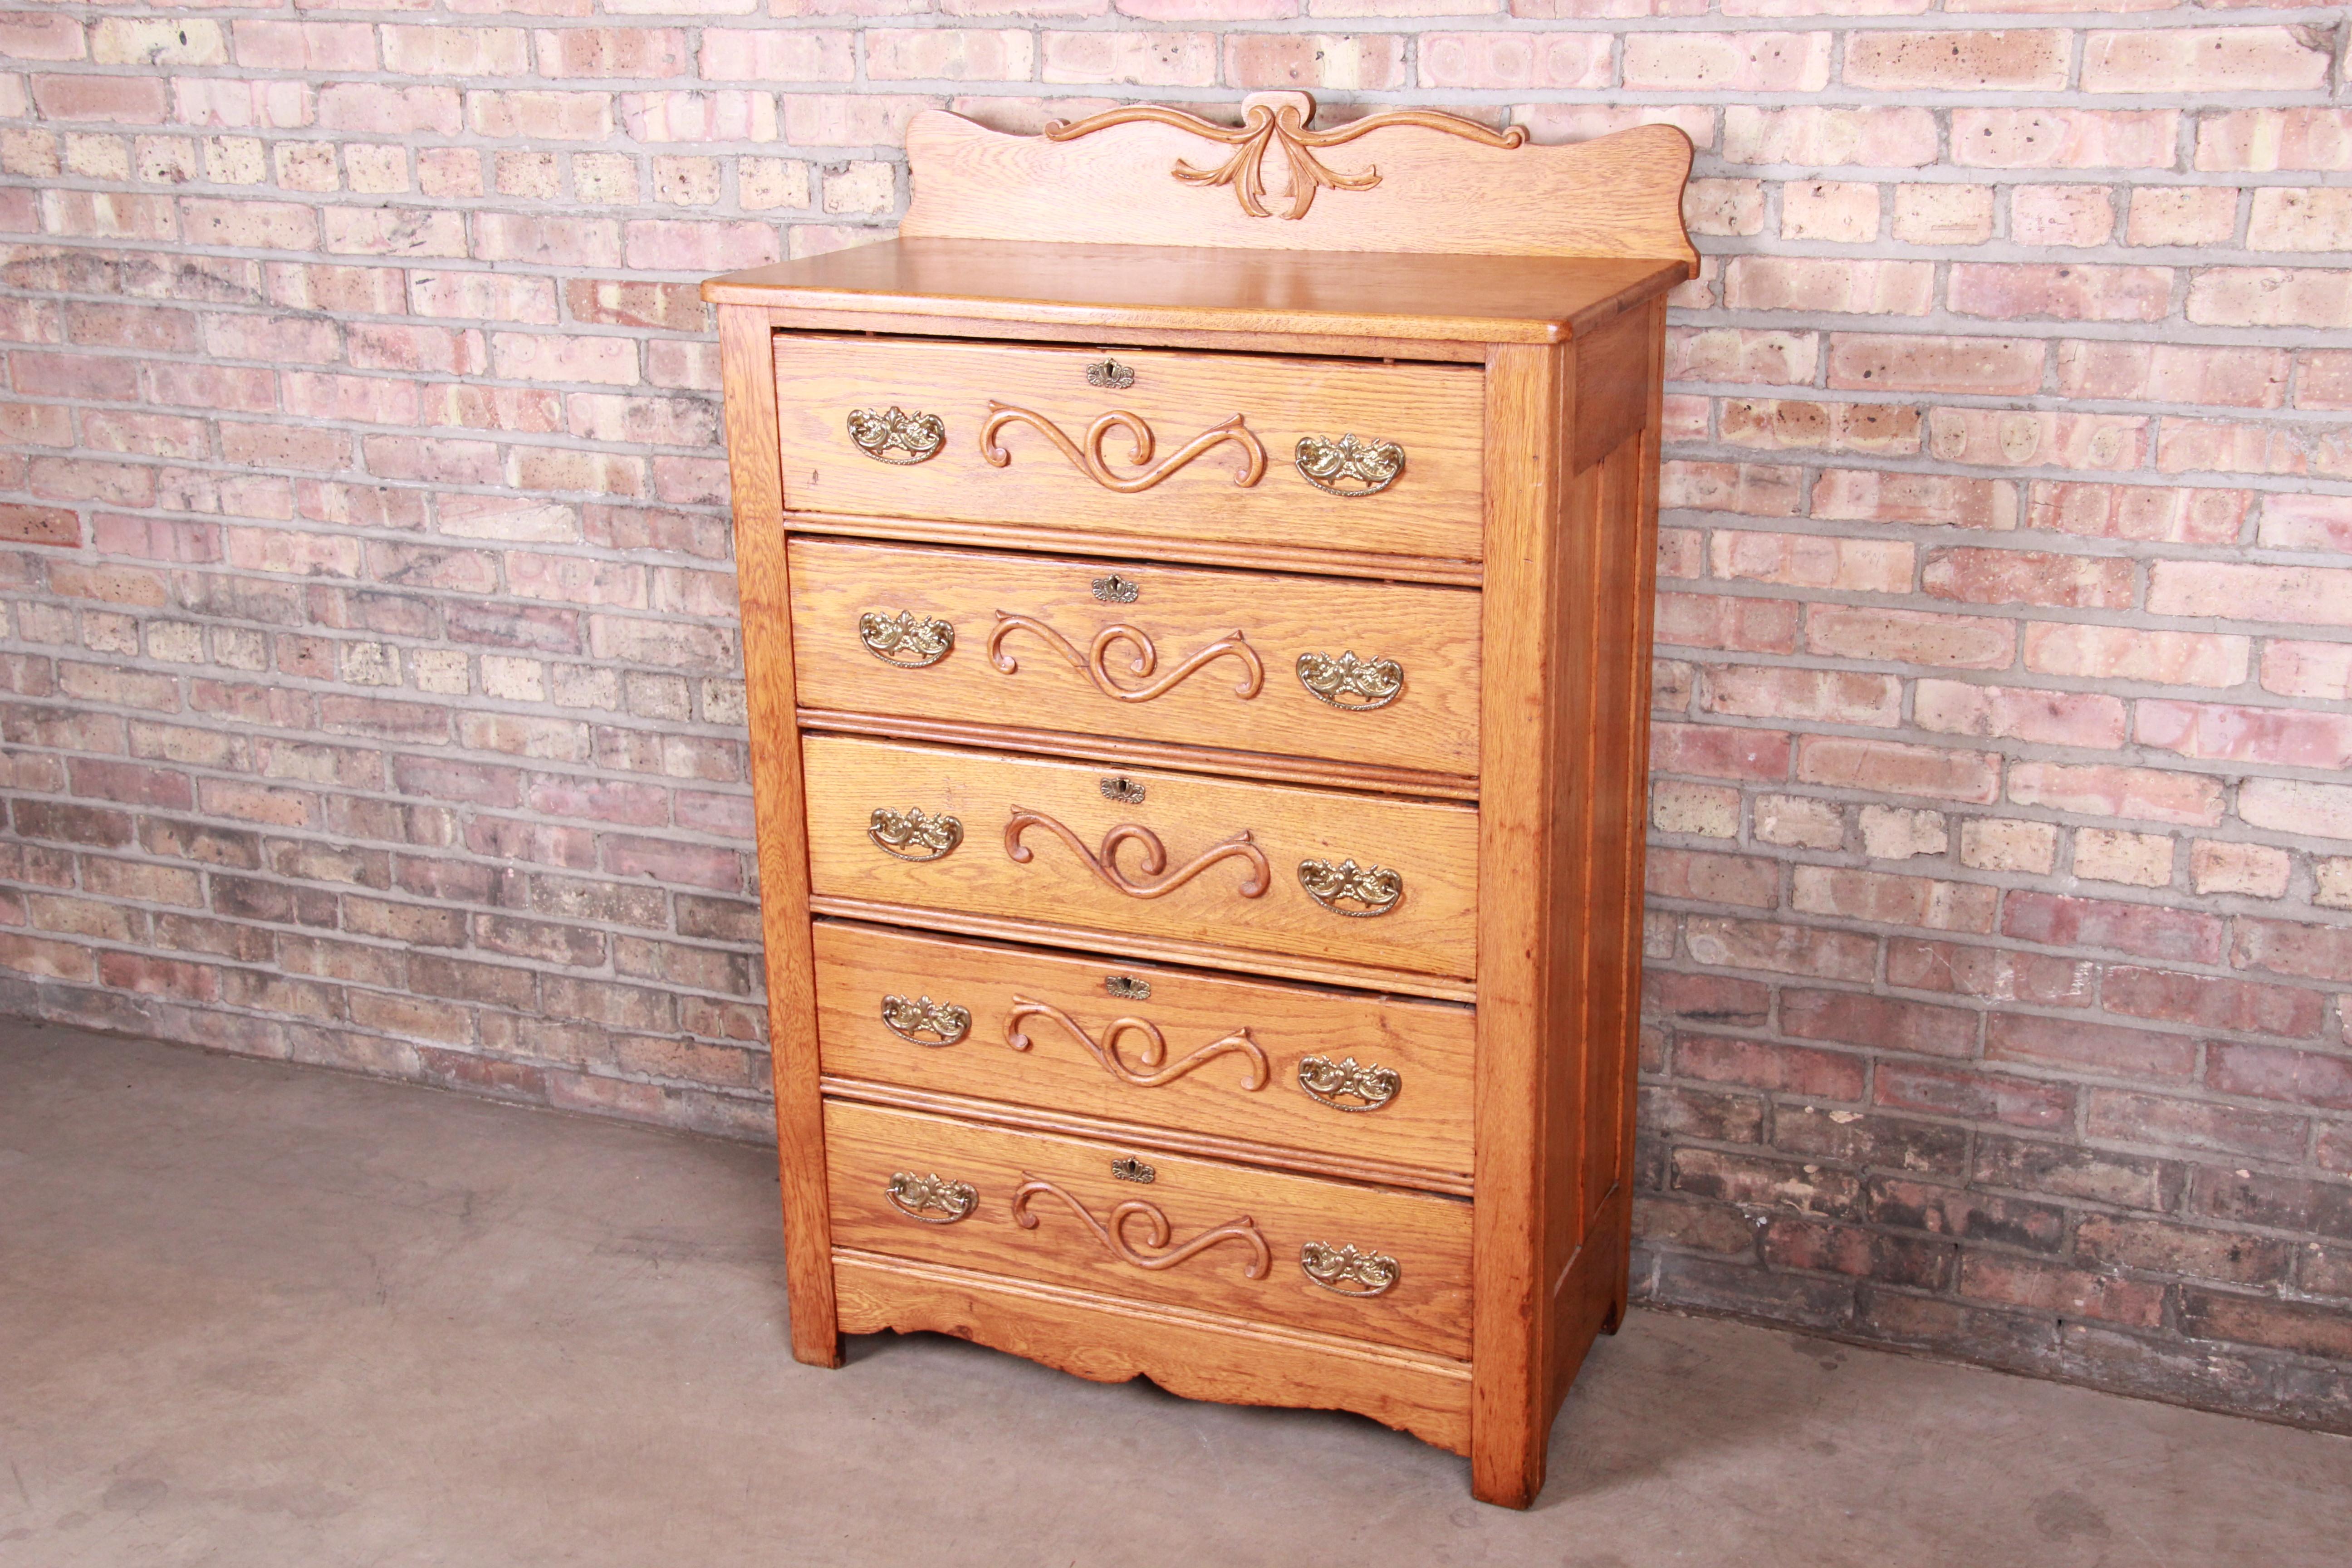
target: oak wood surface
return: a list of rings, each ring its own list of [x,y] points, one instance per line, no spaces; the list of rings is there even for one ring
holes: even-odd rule
[[[1693,155],[1688,136],[1670,125],[1643,125],[1583,143],[1543,145],[1488,146],[1453,132],[1416,125],[1390,125],[1313,155],[1338,174],[1376,181],[1364,189],[1322,191],[1300,218],[1246,215],[1231,186],[1186,185],[1171,174],[1180,163],[1215,168],[1234,152],[1192,129],[1153,122],[1114,125],[1066,141],[999,133],[952,114],[928,110],[910,121],[907,139],[914,196],[901,231],[918,237],[1045,239],[1063,243],[1186,244],[1247,249],[1443,252],[1481,256],[1601,256],[1696,259],[1681,218],[1680,197]],[[1255,94],[1244,106],[1290,110],[1297,128],[1313,131],[1314,99],[1301,92]],[[1261,163],[1273,193],[1289,195],[1288,159],[1271,146]]]
[[[801,540],[790,545],[796,685],[803,704],[946,720],[996,710],[1041,729],[1314,757],[1465,775],[1476,771],[1477,596],[1465,591],[1067,560]],[[1396,661],[1403,672],[1402,692],[1378,709],[1343,711],[1317,698],[1300,678],[1300,659],[1343,654]],[[953,627],[952,648],[928,665],[880,657],[860,633],[866,615],[946,622]],[[1113,626],[1130,626],[1150,639],[1152,669],[1138,673],[1144,651],[1130,638],[1096,643]],[[1201,653],[1228,647],[1174,680]]]
[[[820,1091],[800,752],[795,733],[788,580],[777,463],[775,384],[770,367],[771,326],[764,310],[724,306],[719,325],[746,674],[751,769],[755,802],[772,1083],[774,1089],[793,1354],[803,1363],[838,1365]]]
[[[1470,1205],[1455,1199],[1239,1167],[1149,1151],[1150,1184],[1115,1179],[1111,1163],[1138,1152],[1125,1146],[1025,1132],[832,1100],[824,1110],[836,1246],[1079,1289],[1135,1303],[1165,1303],[1459,1358],[1469,1355]],[[1300,1265],[1302,1247],[1311,1242],[1381,1254],[1400,1265],[1393,1288],[1368,1298],[1342,1295],[1308,1279]],[[1052,1184],[1144,1258],[1181,1251],[1202,1235],[1245,1221],[1263,1240],[1264,1256],[1240,1237],[1228,1237],[1165,1268],[1144,1268],[1116,1254],[1084,1219],[1054,1196],[1032,1197],[1027,1228],[1015,1220],[1017,1192],[1036,1179]],[[966,1218],[930,1224],[901,1213],[884,1194],[898,1173],[968,1183],[978,1198]],[[1163,1213],[1169,1231],[1155,1239],[1146,1215],[1112,1227],[1114,1210],[1129,1202],[1149,1204]]]
[[[769,286],[717,289],[707,284],[705,293],[766,302],[782,331],[1068,343],[1090,347],[1167,348],[1207,352],[1425,361],[1482,365],[1486,345],[1483,341],[1275,329],[1257,316],[1179,316],[1178,320],[1224,324],[1174,325],[1138,320],[1132,310],[1066,307],[1043,311],[1003,302],[971,301],[972,309],[993,314],[962,313],[954,304],[889,300],[865,300],[859,308],[802,301],[830,297]],[[986,242],[928,242],[986,252],[1001,248]],[[1141,258],[1170,254],[1155,247],[1131,247]],[[903,242],[890,241],[861,248],[877,252]],[[1024,247],[1032,254],[1057,255],[1040,247]]]
[[[1474,1496],[1507,1506],[1528,1507],[1541,1486],[1548,1430],[1541,1397],[1547,1385],[1551,1281],[1543,1268],[1553,1097],[1559,1089],[1549,1066],[1559,1031],[1570,1028],[1556,978],[1580,918],[1559,875],[1564,755],[1570,730],[1565,593],[1575,567],[1559,530],[1572,367],[1557,349],[1496,347],[1486,363],[1488,459],[1482,711],[1481,901],[1476,915],[1479,979],[1477,1076],[1474,1092],[1476,1279],[1471,1458]]]
[[[1369,553],[1473,559],[1478,549],[1479,376],[1465,368],[1431,364],[1373,365],[1356,361],[1122,351],[1116,357],[1136,378],[1125,390],[1089,385],[1087,372],[1105,355],[1068,347],[780,336],[775,374],[791,392],[781,411],[782,458],[787,509],[1064,526],[1079,520],[1095,533],[1302,545],[1328,544]],[[1401,443],[1407,456],[1402,477],[1376,495],[1340,498],[1315,489],[1294,466],[1301,437],[1337,438],[1344,433]],[[1030,411],[1084,448],[1090,426],[1115,410],[1139,416],[1154,438],[1149,457],[1139,457],[1132,429],[1109,431],[1099,450],[1108,471],[1124,479],[1172,468],[1147,489],[1121,494],[1074,465],[1040,428],[1018,422],[995,432],[992,447],[982,432],[998,405]],[[877,459],[857,448],[846,425],[852,411],[898,409],[943,419],[947,440],[935,456],[911,464]],[[1259,478],[1242,447],[1230,441],[1175,467],[1185,446],[1239,416],[1264,458]]]
[[[1227,1403],[1349,1410],[1459,1454],[1468,1447],[1468,1367],[1459,1361],[1166,1305],[1141,1306],[1118,1298],[840,1248],[835,1258],[845,1331],[937,1331],[1001,1349],[1097,1382],[1123,1382],[1141,1374],[1178,1396]]]
[[[1071,956],[826,922],[814,931],[820,1037],[826,1073],[1135,1123],[1132,1134],[1150,1141],[1170,1128],[1443,1173],[1468,1173],[1472,1015],[1461,1006],[1210,975],[1100,956]],[[1377,1109],[1362,1109],[1366,1096],[1333,1096],[1349,1110],[1315,1100],[1300,1087],[1300,1064],[1307,1058],[1394,1069],[1402,1087]],[[961,1006],[970,1013],[969,1034],[949,1045],[894,1031],[883,1018],[882,1000],[893,995]],[[1148,1082],[1202,1049],[1225,1043],[1224,1048],[1164,1081]],[[1149,995],[1111,994],[1109,977],[1147,986]],[[1045,1003],[1059,1015],[1018,1016],[1022,1003]],[[1147,1064],[1153,1029],[1160,1033],[1158,1070]],[[1111,1055],[1126,1077],[1097,1059],[1097,1047]],[[1147,1026],[1111,1030],[1121,1018]]]
[[[1475,801],[1475,778],[1363,763],[1182,745],[1167,742],[982,723],[803,707],[799,715],[803,730],[1065,757],[1101,764],[1113,773],[1141,765],[1318,787],[1356,789],[1430,798]]]
[[[788,520],[794,532],[1030,552],[1046,551],[1094,559],[1123,558],[1132,562],[1157,560],[1180,563],[1470,587],[1477,587],[1484,574],[1475,560],[1380,555],[1360,552],[1242,541],[1222,542],[1182,535],[1123,537],[1114,541],[1079,529],[999,523],[796,511]]]
[[[1475,1003],[1477,990],[1470,981],[1350,962],[1328,956],[1297,956],[1159,936],[1129,928],[1107,939],[1104,931],[1033,918],[1009,918],[960,910],[812,893],[809,908],[816,914],[837,919],[1089,952],[1108,951],[1140,963],[1161,963],[1454,1002]]]
[[[1141,332],[1232,333],[1274,350],[1290,346],[1265,340],[1305,337],[1364,343],[1360,352],[1378,353],[1423,340],[1446,346],[1441,357],[1454,358],[1459,344],[1564,342],[1694,274],[1685,259],[1559,258],[1283,251],[1239,252],[1179,245],[1091,245],[905,237],[741,271],[703,285],[706,300],[836,312],[852,321],[892,317],[951,323],[1002,323],[1013,333],[1040,325],[1079,331],[1108,344],[1139,342]]]
[[[1240,950],[1326,957],[1441,975],[1471,977],[1477,876],[1477,812],[1462,805],[1294,788],[1139,769],[1120,774],[1144,790],[1140,805],[1107,798],[1100,768],[1015,756],[812,735],[803,741],[811,883],[820,895],[1078,924],[1106,934],[1156,934]],[[1317,904],[1302,887],[1298,868],[1307,860],[1390,868],[1402,875],[1405,891],[1389,913],[1359,919]],[[920,864],[894,857],[870,840],[868,825],[876,809],[956,818],[963,837],[954,851]],[[1149,872],[1143,844],[1103,846],[1114,830],[1132,825],[1156,834],[1165,846],[1165,867]],[[1076,847],[1042,826],[1023,830],[1018,858],[1005,839],[1016,811],[1045,814],[1076,838]],[[1160,887],[1213,853],[1221,858],[1158,896],[1138,897],[1113,887],[1097,865],[1141,887]]]
[[[923,1088],[827,1074],[821,1084],[829,1098],[1085,1140],[1115,1142],[1142,1151],[1156,1149],[1232,1164],[1269,1168],[1339,1180],[1465,1197],[1473,1195],[1468,1174],[1444,1173],[1367,1158],[1259,1142],[1219,1133],[1194,1132],[1162,1121],[1149,1128],[1065,1110],[965,1097]]]

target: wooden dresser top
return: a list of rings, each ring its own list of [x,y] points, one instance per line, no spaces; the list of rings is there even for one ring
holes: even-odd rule
[[[819,312],[819,324],[920,331],[925,321],[1028,323],[1079,331],[1196,332],[1406,343],[1560,343],[1598,327],[1697,272],[1679,212],[1692,145],[1677,128],[1653,123],[1570,146],[1528,144],[1525,133],[1424,110],[1385,110],[1318,130],[1311,95],[1273,91],[1246,98],[1238,127],[1160,106],[1129,105],[1030,137],[1004,134],[942,111],[916,115],[907,133],[913,199],[896,241],[736,273],[704,285],[706,300]]]
[[[1517,257],[1231,249],[912,237],[739,272],[705,284],[704,298],[714,303],[1013,322],[1056,322],[1111,331],[1138,329],[1499,342],[1560,343],[1676,285],[1689,271],[1682,258]]]

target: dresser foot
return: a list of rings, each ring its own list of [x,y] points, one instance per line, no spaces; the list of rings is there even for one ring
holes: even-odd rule
[[[1540,1449],[1532,1455],[1520,1451],[1489,1454],[1477,1447],[1474,1439],[1472,1460],[1472,1496],[1477,1501],[1516,1510],[1528,1510],[1544,1487],[1546,1458]]]

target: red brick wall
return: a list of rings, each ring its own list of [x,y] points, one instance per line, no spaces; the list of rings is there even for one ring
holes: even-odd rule
[[[698,277],[886,233],[907,192],[895,142],[913,109],[949,103],[1012,128],[1119,97],[1230,100],[1244,89],[1302,84],[1349,102],[1436,102],[1570,139],[1664,117],[1700,144],[1690,211],[1707,268],[1678,298],[1671,357],[1640,1289],[1648,1295],[2287,1418],[2352,1426],[2352,784],[2351,112],[2340,110],[2337,12],[2029,0],[772,0],[464,1],[303,4],[292,9],[42,4],[0,18],[0,597],[5,600],[0,1004],[18,1011],[751,1135],[765,1124],[743,747],[711,345]]]

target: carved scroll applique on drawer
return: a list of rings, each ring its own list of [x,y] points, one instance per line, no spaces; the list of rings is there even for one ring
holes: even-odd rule
[[[940,416],[919,412],[908,413],[894,405],[881,413],[867,408],[850,411],[845,423],[853,444],[864,454],[879,461],[899,466],[919,464],[937,455],[946,442],[946,426]],[[888,456],[891,450],[901,452],[902,456]]]
[[[1401,1076],[1395,1069],[1370,1064],[1360,1066],[1351,1056],[1336,1062],[1311,1054],[1299,1061],[1297,1079],[1304,1093],[1328,1107],[1349,1113],[1377,1110],[1389,1103],[1402,1089]]]
[[[901,668],[917,668],[936,665],[953,650],[954,626],[945,619],[921,617],[904,610],[894,616],[886,612],[867,612],[859,616],[857,626],[860,641],[868,651],[884,662]]]
[[[992,400],[979,436],[982,456],[992,467],[1009,467],[1013,456],[998,439],[1007,425],[1024,424],[1041,432],[1073,466],[1104,488],[1123,494],[1138,493],[1153,488],[1208,451],[1228,442],[1241,448],[1246,460],[1234,483],[1246,489],[1262,480],[1267,460],[1265,447],[1239,413],[1197,436],[1157,465],[1135,475],[1121,475],[1112,468],[1103,456],[1103,447],[1114,430],[1124,430],[1130,439],[1129,463],[1139,466],[1150,464],[1157,445],[1152,431],[1140,415],[1115,409],[1095,418],[1080,441],[1075,441],[1042,414]]]
[[[1325,1244],[1309,1241],[1302,1246],[1300,1261],[1303,1272],[1316,1283],[1342,1295],[1367,1297],[1381,1295],[1393,1288],[1401,1277],[1401,1267],[1395,1258],[1376,1253],[1360,1253],[1352,1244],[1335,1248]]]
[[[954,1045],[968,1036],[972,1016],[968,1008],[951,1004],[935,1004],[925,994],[913,1001],[893,994],[883,998],[880,1015],[887,1027],[901,1038],[917,1045],[938,1047]]]
[[[1174,1229],[1162,1209],[1141,1198],[1123,1201],[1111,1211],[1108,1225],[1097,1219],[1079,1200],[1053,1183],[1024,1174],[1024,1181],[1015,1193],[1011,1205],[1013,1220],[1024,1229],[1036,1229],[1040,1222],[1031,1206],[1035,1197],[1049,1196],[1068,1208],[1114,1257],[1139,1268],[1156,1271],[1169,1268],[1226,1241],[1240,1242],[1250,1250],[1251,1259],[1243,1271],[1246,1279],[1263,1279],[1270,1269],[1271,1250],[1250,1217],[1242,1216],[1205,1231],[1179,1246],[1170,1247]],[[1129,1223],[1140,1219],[1145,1226],[1140,1248],[1127,1237]]]
[[[977,1190],[970,1184],[947,1178],[935,1173],[923,1177],[908,1172],[895,1172],[885,1187],[885,1199],[907,1217],[932,1225],[951,1225],[970,1215],[977,1205]]]
[[[1400,904],[1405,889],[1402,873],[1377,866],[1360,868],[1349,858],[1337,866],[1319,859],[1302,860],[1297,872],[1301,887],[1315,902],[1334,913],[1349,918],[1374,918],[1389,914]]]
[[[1298,471],[1315,488],[1343,499],[1356,499],[1378,493],[1391,487],[1405,469],[1405,453],[1400,445],[1391,441],[1360,438],[1351,433],[1344,433],[1335,439],[1314,436],[1300,438],[1294,458]]]
[[[1334,657],[1312,652],[1300,655],[1295,667],[1298,679],[1308,693],[1326,705],[1343,711],[1360,712],[1384,708],[1396,700],[1404,689],[1404,671],[1400,662],[1386,658],[1360,660],[1349,650]]]
[[[962,841],[962,829],[960,820],[949,815],[928,818],[920,809],[912,809],[903,814],[877,807],[871,814],[867,832],[869,839],[887,853],[904,860],[920,863],[939,859],[952,852]]]
[[[1072,668],[1087,674],[1098,689],[1114,700],[1128,702],[1148,701],[1161,696],[1212,662],[1227,657],[1240,661],[1244,673],[1233,690],[1243,700],[1255,698],[1263,689],[1264,662],[1238,629],[1213,642],[1155,680],[1150,679],[1158,666],[1158,652],[1150,637],[1139,628],[1119,622],[1100,628],[1084,653],[1051,626],[1032,616],[999,610],[984,650],[995,668],[1007,675],[1016,674],[1019,661],[1004,650],[1004,642],[1014,632],[1026,632],[1050,644]],[[1126,662],[1129,675],[1147,683],[1138,687],[1121,687],[1110,669],[1113,651],[1122,646],[1133,651]]]
[[[1159,1026],[1138,1017],[1121,1016],[1103,1027],[1098,1037],[1070,1015],[1051,1004],[1015,996],[1004,1025],[1006,1044],[1015,1050],[1029,1051],[1034,1041],[1020,1026],[1034,1017],[1050,1020],[1084,1046],[1105,1070],[1123,1082],[1138,1088],[1157,1088],[1176,1080],[1208,1061],[1226,1054],[1239,1054],[1247,1059],[1247,1074],[1243,1088],[1253,1091],[1264,1088],[1270,1075],[1269,1059],[1245,1026],[1202,1046],[1166,1067],[1168,1046]],[[1141,1070],[1129,1064],[1120,1054],[1119,1040],[1128,1034],[1139,1037],[1138,1056]]]
[[[1008,857],[1017,864],[1026,864],[1034,853],[1021,840],[1028,826],[1041,826],[1066,843],[1104,883],[1127,896],[1145,900],[1159,898],[1181,887],[1222,859],[1239,858],[1247,863],[1253,874],[1234,889],[1244,898],[1260,898],[1271,881],[1269,863],[1246,829],[1219,843],[1172,872],[1167,872],[1168,856],[1163,843],[1152,830],[1135,824],[1118,824],[1105,833],[1099,851],[1090,850],[1074,832],[1049,816],[1015,805],[1003,836]],[[1144,877],[1159,879],[1142,882],[1130,878],[1118,863],[1118,851],[1129,842],[1141,845],[1144,852],[1139,868]]]

